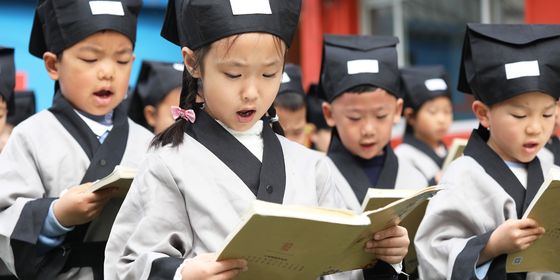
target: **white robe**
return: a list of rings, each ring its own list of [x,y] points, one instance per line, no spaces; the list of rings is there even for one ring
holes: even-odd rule
[[[395,148],[395,153],[399,158],[399,162],[406,162],[406,164],[412,166],[422,174],[431,185],[435,184],[434,178],[441,170],[441,166],[432,158],[423,151],[413,145],[406,143],[402,143]]]
[[[130,191],[123,204],[113,227],[106,250],[105,269],[105,279],[146,279],[157,276],[168,279],[172,278],[179,266],[184,260],[203,253],[217,252],[224,244],[225,239],[241,222],[252,202],[257,198],[255,191],[260,199],[268,197],[273,201],[285,204],[344,208],[343,203],[340,199],[333,179],[334,167],[325,156],[278,136],[269,131],[265,141],[262,173],[284,165],[282,169],[273,172],[286,175],[264,184],[265,177],[261,177],[258,190],[253,189],[216,154],[192,136],[185,133],[183,143],[176,147],[165,146],[150,153],[134,181]],[[208,120],[208,115],[199,111],[194,126],[199,126],[195,133],[200,139],[205,138],[202,134],[220,132],[220,136],[208,136],[216,149],[225,146],[220,155],[225,157],[229,153],[238,153],[243,159],[234,159],[233,165],[251,164],[257,159],[247,150],[239,143],[226,138],[233,137],[214,121]],[[281,155],[269,153],[276,160],[283,157],[283,162],[272,162],[266,156],[270,141],[279,141]],[[278,193],[282,196],[273,198]],[[210,128],[204,126],[205,121]]]
[[[477,132],[473,132],[464,155],[453,162],[446,171],[441,181],[444,189],[431,199],[425,216],[416,235],[415,244],[420,266],[420,279],[477,279],[474,273],[480,251],[484,248],[492,232],[500,225],[508,219],[517,219],[521,210],[530,202],[530,198],[525,199],[526,192],[522,185],[503,161],[486,145],[483,137],[478,136]],[[527,192],[535,192],[540,184],[535,178],[543,176],[551,166],[542,161],[540,171],[537,163],[530,163],[528,170],[529,174]],[[487,276],[491,279],[501,279],[506,276],[503,267],[505,254],[494,259]],[[545,277],[541,274],[529,273],[526,279],[560,279],[560,274],[549,274]]]
[[[17,126],[3,151],[0,155],[0,256],[11,272],[16,273],[14,254],[11,242],[15,240],[35,244],[44,219],[28,220],[21,220],[24,210],[45,217],[48,207],[54,198],[59,197],[61,193],[68,188],[79,185],[91,162],[84,150],[76,140],[54,115],[51,111],[45,110],[31,117]],[[146,152],[150,141],[153,136],[150,132],[127,119],[129,128],[125,151],[119,164],[131,167],[137,167]],[[120,200],[114,200],[107,205],[103,213],[97,220],[102,221],[90,227],[86,237],[87,240],[102,241],[107,239],[111,224],[112,218],[107,216],[114,216],[120,204]],[[87,268],[82,269],[74,268],[56,278],[59,279],[92,279],[91,269]],[[29,232],[15,233],[14,230],[19,222],[29,224]],[[33,266],[32,262],[22,266]]]
[[[337,188],[343,199],[347,209],[351,209],[356,213],[361,213],[362,209],[363,198],[369,187],[397,189],[417,189],[427,187],[428,183],[423,174],[408,163],[398,158],[388,144],[384,149],[385,157],[376,186],[372,186],[369,179],[359,163],[360,161],[345,148],[335,132],[332,138],[328,153],[336,168],[333,175],[338,183]],[[378,270],[384,270],[386,274],[391,269],[387,263],[379,263]],[[363,273],[359,270],[351,272],[353,278],[359,279],[363,279]],[[379,279],[375,275],[382,273],[370,271],[372,277]],[[414,270],[414,268],[407,268],[407,270]],[[413,240],[413,236],[408,237]],[[350,273],[342,273],[347,275]]]

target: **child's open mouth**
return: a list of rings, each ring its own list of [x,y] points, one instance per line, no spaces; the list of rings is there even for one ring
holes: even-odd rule
[[[375,145],[375,143],[363,143],[359,145],[364,149],[372,149]]]
[[[243,123],[247,123],[252,121],[254,116],[256,112],[256,110],[240,110],[242,111],[238,111],[237,114],[239,122]]]
[[[523,144],[523,146],[524,150],[528,153],[537,153],[538,143],[525,143],[527,144]]]
[[[110,103],[112,98],[113,93],[111,91],[105,90],[99,90],[101,91],[94,92],[94,95],[96,100],[99,105],[106,105]]]

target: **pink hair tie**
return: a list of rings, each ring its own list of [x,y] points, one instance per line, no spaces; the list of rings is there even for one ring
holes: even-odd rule
[[[179,107],[175,106],[171,106],[171,112],[174,119],[177,120],[178,118],[182,118],[192,123],[194,123],[196,119],[196,116],[194,110],[190,109],[183,109]]]

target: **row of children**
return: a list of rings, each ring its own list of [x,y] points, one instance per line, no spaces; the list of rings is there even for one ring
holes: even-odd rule
[[[473,111],[482,125],[472,133],[464,156],[453,163],[441,177],[439,169],[445,150],[440,141],[451,121],[449,92],[441,68],[403,70],[405,89],[426,94],[403,101],[401,74],[397,66],[396,37],[325,36],[319,93],[326,101],[321,107],[328,125],[334,127],[326,156],[285,139],[273,104],[290,109],[289,102],[276,97],[284,78],[285,56],[298,23],[301,1],[295,0],[228,0],[170,0],[161,36],[181,47],[183,60],[182,83],[173,124],[155,136],[128,118],[125,101],[136,34],[136,18],[142,2],[136,0],[104,1],[44,0],[38,3],[30,44],[30,53],[43,59],[48,75],[56,81],[53,106],[18,125],[0,157],[0,257],[18,279],[231,279],[249,268],[245,259],[214,261],[216,252],[255,199],[285,204],[343,208],[358,211],[369,186],[389,188],[421,188],[438,179],[445,189],[433,198],[415,239],[421,279],[560,279],[557,274],[505,274],[504,255],[525,248],[545,232],[531,219],[519,219],[553,162],[535,157],[552,135],[557,99],[560,28],[556,26],[502,25],[468,25],[461,66],[460,90],[474,95]],[[374,234],[363,249],[376,255],[381,260],[368,269],[324,276],[335,279],[398,279],[405,276],[401,265],[411,239],[404,227],[396,226]],[[110,189],[93,193],[86,191],[91,182],[110,173],[117,164],[140,168],[124,201]],[[389,144],[393,124],[399,120],[404,107],[411,126],[405,136],[405,145],[394,152]],[[138,88],[131,101],[164,84],[159,81]],[[135,119],[157,127],[149,113]],[[425,129],[423,119],[439,120]],[[157,106],[142,111],[159,115]],[[174,91],[172,86],[160,92]]]

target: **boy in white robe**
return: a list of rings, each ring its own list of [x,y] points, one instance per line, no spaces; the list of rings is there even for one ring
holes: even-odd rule
[[[560,27],[552,25],[498,25],[468,24],[464,44],[460,75],[459,90],[474,95],[476,100],[471,107],[480,123],[479,128],[473,131],[462,157],[453,162],[446,171],[441,181],[444,190],[438,193],[430,202],[425,216],[416,235],[415,243],[420,265],[420,275],[422,279],[560,279],[559,275],[551,273],[505,273],[505,261],[507,254],[527,248],[546,231],[533,220],[521,218],[543,181],[543,177],[550,167],[550,163],[542,162],[535,156],[548,140],[553,129],[560,84],[559,60],[560,52]]]
[[[398,41],[397,37],[381,36],[354,36],[324,35],[324,49],[320,85],[323,96],[329,103],[323,103],[323,110],[326,121],[334,129],[327,154],[337,167],[335,176],[339,177],[341,182],[338,186],[348,208],[357,212],[361,211],[361,206],[367,191],[371,187],[392,189],[399,188],[420,188],[429,185],[423,175],[409,164],[397,158],[390,145],[391,131],[394,124],[400,120],[403,103],[400,93],[400,78],[397,65],[396,45]],[[380,261],[376,267],[384,266],[388,273],[394,269]],[[377,277],[366,270],[363,275],[367,278]],[[400,266],[394,266],[396,272],[400,272]]]
[[[52,107],[29,118],[16,127],[0,157],[0,257],[19,279],[102,279],[104,248],[112,224],[123,198],[114,198],[112,189],[93,193],[86,191],[92,182],[110,174],[117,164],[135,168],[140,163],[153,134],[128,119],[125,106],[120,105],[126,94],[133,60],[133,49],[136,33],[136,18],[142,2],[133,0],[105,2],[98,1],[47,0],[38,2],[29,48],[31,54],[44,60],[46,71],[55,82],[55,95]]]
[[[442,66],[417,66],[401,69],[402,87],[405,93],[403,114],[406,119],[406,127],[402,142],[395,150],[395,154],[401,159],[408,162],[422,173],[431,185],[436,185],[441,177],[441,169],[447,153],[447,148],[442,141],[453,120],[453,112],[450,91],[448,87],[447,76]]]

